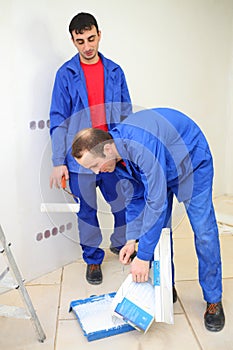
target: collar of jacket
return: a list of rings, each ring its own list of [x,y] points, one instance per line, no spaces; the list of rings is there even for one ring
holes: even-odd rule
[[[71,58],[67,65],[67,68],[73,71],[74,73],[79,74],[82,72],[81,68],[80,57],[79,53],[77,54]],[[98,51],[99,57],[100,57],[105,69],[109,71],[109,72],[113,71],[119,67],[116,63],[106,58],[105,57],[104,55],[99,52]]]
[[[105,95],[106,111],[106,115],[107,123],[110,124],[111,107],[114,97],[114,89],[116,89],[116,84],[114,84],[115,78],[115,70],[119,69],[119,65],[110,60],[106,58],[99,52],[100,57],[104,66],[104,85]],[[76,54],[71,60],[67,62],[67,68],[74,73],[73,78],[83,104],[84,108],[88,108],[88,100],[86,84],[84,73],[81,68],[80,59],[80,55]]]

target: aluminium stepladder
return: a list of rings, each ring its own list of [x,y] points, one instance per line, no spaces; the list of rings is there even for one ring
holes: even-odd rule
[[[0,285],[2,280],[4,286],[4,280],[7,280],[7,273],[10,272],[15,280],[15,284],[11,282],[6,281],[5,285],[7,290],[12,289],[18,289],[20,292],[26,308],[16,307],[14,306],[0,305],[0,316],[18,318],[27,318],[31,320],[36,331],[38,340],[42,342],[47,338],[43,330],[35,310],[32,303],[31,299],[24,284],[22,277],[10,248],[11,244],[6,242],[6,239],[2,228],[0,224],[0,254],[4,254],[7,262],[7,266],[5,270],[0,274]]]

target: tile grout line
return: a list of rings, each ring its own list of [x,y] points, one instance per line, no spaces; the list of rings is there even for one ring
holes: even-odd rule
[[[183,303],[182,303],[180,298],[178,297],[179,302],[184,314],[187,321],[193,334],[195,339],[196,339],[198,346],[199,344],[200,350],[204,350],[203,347],[202,347],[197,335],[195,331],[192,326],[191,321],[190,321],[188,316],[183,305]]]
[[[58,333],[59,317],[60,311],[61,297],[63,281],[64,267],[62,267],[61,275],[60,280],[60,286],[58,302],[57,311],[56,325],[54,341],[54,350],[56,350],[57,340]]]

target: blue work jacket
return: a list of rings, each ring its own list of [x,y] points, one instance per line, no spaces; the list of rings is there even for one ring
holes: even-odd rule
[[[188,200],[196,196],[212,185],[213,171],[212,157],[205,137],[196,123],[180,112],[169,108],[159,108],[137,112],[131,115],[122,123],[110,131],[118,151],[126,165],[125,169],[119,162],[116,168],[116,173],[121,180],[126,198],[126,240],[139,239],[138,257],[143,260],[151,260],[155,247],[159,240],[161,231],[165,224],[165,220],[168,208],[168,189],[174,193],[180,202]]]
[[[54,166],[62,165],[64,164],[68,166],[69,171],[76,172],[89,172],[91,171],[81,168],[71,155],[71,148],[74,137],[78,131],[84,128],[92,127],[88,99],[85,77],[81,67],[79,54],[76,54],[72,59],[62,65],[56,75],[52,96],[50,112],[50,131],[52,143],[52,160]],[[104,68],[104,90],[106,119],[109,130],[117,124],[132,112],[131,101],[124,73],[120,66],[105,57],[99,52]]]

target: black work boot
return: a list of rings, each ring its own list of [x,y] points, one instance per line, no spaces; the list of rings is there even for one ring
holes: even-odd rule
[[[97,264],[89,264],[88,266],[87,264],[86,277],[87,281],[91,284],[97,285],[102,283],[103,275],[102,277],[101,265]]]
[[[122,247],[123,246],[119,247],[116,247],[111,244],[110,247],[110,251],[114,254],[119,255],[120,251]]]
[[[110,247],[110,251],[114,254],[119,255],[120,251],[123,246],[119,247],[114,247],[111,243]],[[135,250],[134,252],[130,257],[131,261],[136,257],[137,253]]]
[[[217,332],[222,330],[224,326],[225,322],[225,317],[223,309],[222,303],[221,301],[217,303],[208,303],[207,301],[207,306],[206,311],[204,315],[204,320],[206,329],[213,332]]]

